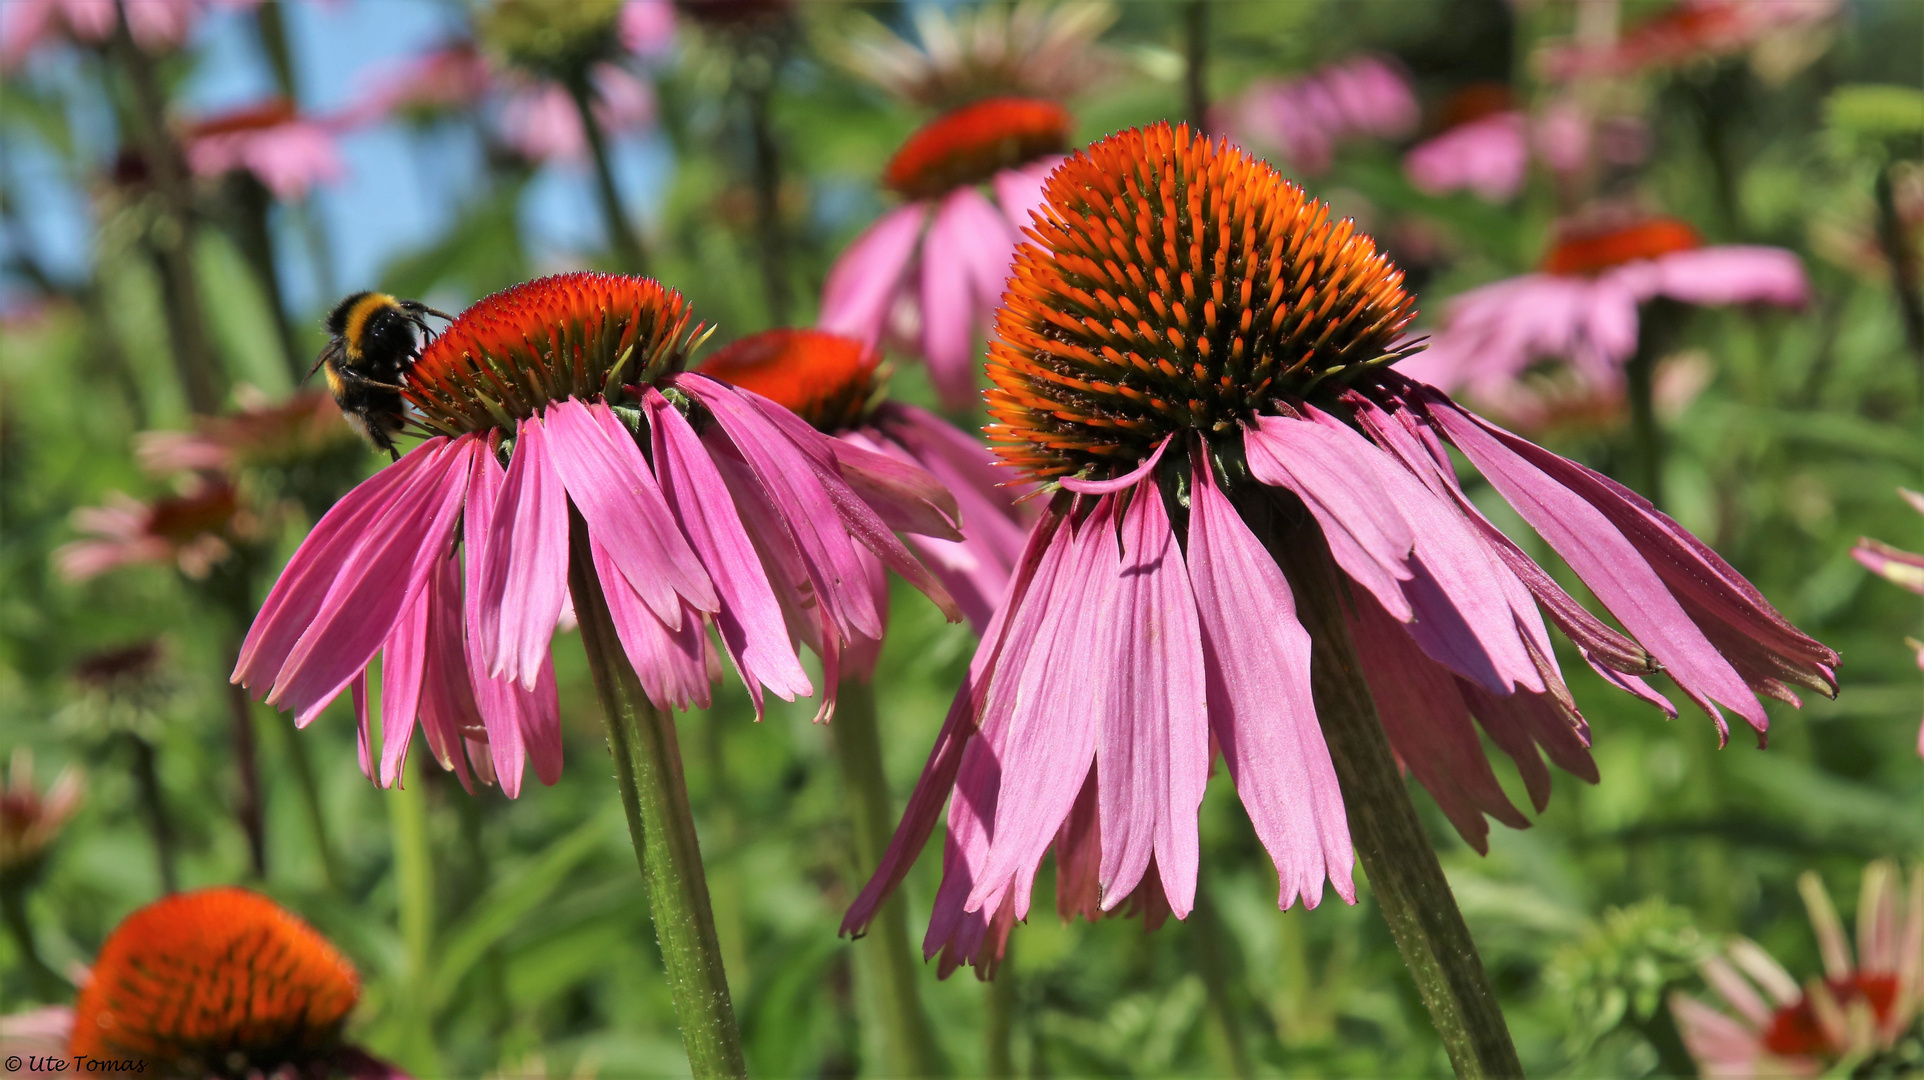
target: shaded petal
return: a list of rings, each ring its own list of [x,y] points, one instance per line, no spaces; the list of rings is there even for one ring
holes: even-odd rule
[[[351,699],[356,721],[357,747],[357,762],[364,776],[373,781],[375,774],[371,751],[369,704],[365,669],[355,673],[351,680]]]
[[[489,561],[494,519],[506,476],[492,451],[474,454],[469,503],[464,521],[465,577],[466,595],[464,648],[470,686],[486,737],[487,759],[504,796],[517,798],[527,755],[517,708],[510,692],[513,683],[487,675],[487,658],[480,642],[481,605],[475,600],[480,596],[483,568]]]
[[[1708,1080],[1733,1080],[1754,1075],[1759,1059],[1766,1055],[1759,1035],[1724,1014],[1679,992],[1673,992],[1669,998],[1669,1005],[1686,1048]]]
[[[1716,245],[1669,253],[1652,261],[1656,275],[1651,291],[1686,303],[1706,306],[1751,303],[1766,303],[1789,307],[1801,306],[1809,300],[1810,286],[1800,259],[1793,252],[1777,247],[1746,245]]]
[[[958,525],[961,519],[957,499],[935,476],[915,463],[890,456],[860,431],[848,431],[837,437],[834,458],[837,470],[845,481],[893,529],[954,542],[964,539]]]
[[[1244,433],[1245,454],[1252,476],[1260,482],[1294,491],[1315,517],[1337,565],[1366,590],[1398,621],[1409,622],[1414,616],[1402,587],[1414,574],[1409,564],[1415,544],[1414,531],[1383,486],[1371,482],[1369,471],[1356,468],[1355,455],[1381,453],[1361,440],[1345,440],[1334,431],[1316,424],[1281,417],[1261,416]]]
[[[568,501],[564,485],[554,468],[550,434],[540,417],[523,419],[494,512],[479,587],[468,594],[480,611],[480,644],[488,675],[517,681],[532,690],[542,660],[549,655],[549,648],[566,595],[568,554]]]
[[[872,345],[879,340],[895,297],[916,249],[928,211],[925,203],[914,202],[883,215],[844,250],[828,274],[817,326],[822,329],[860,339]]]
[[[1060,570],[1049,592],[1029,602],[1043,611],[1027,649],[1012,649],[997,670],[984,711],[983,734],[1003,768],[989,859],[965,905],[967,910],[996,910],[1013,889],[1016,918],[1026,917],[1025,876],[1032,875],[1068,812],[1094,758],[1102,719],[1121,707],[1113,679],[1092,678],[1088,658],[1098,656],[1115,617],[1120,584],[1114,496],[1105,496],[1079,528],[1058,530],[1054,546],[1061,549]]]
[[[465,657],[460,570],[458,560],[451,557],[440,560],[429,581],[425,660],[419,709],[422,731],[441,768],[454,772],[466,790],[473,793],[473,783],[462,744],[464,737],[484,731],[473,693]]]
[[[1895,584],[1914,592],[1924,594],[1924,556],[1905,551],[1869,537],[1863,537],[1851,551],[1853,558],[1872,572]]]
[[[1197,816],[1207,781],[1210,757],[1205,675],[1196,608],[1184,563],[1154,477],[1138,485],[1122,522],[1120,575],[1112,612],[1103,619],[1107,639],[1095,657],[1113,683],[1113,699],[1096,718],[1102,732],[1097,751],[1102,831],[1107,843],[1101,850],[1101,906],[1111,910],[1137,888],[1153,856],[1160,869],[1164,894],[1177,917],[1186,918],[1193,905],[1198,862]]]
[[[680,611],[676,627],[665,625],[613,565],[613,557],[596,541],[590,540],[592,557],[619,641],[650,701],[659,709],[688,709],[692,704],[706,708],[710,703],[706,627],[699,613],[691,609]]]
[[[725,649],[748,687],[759,719],[762,714],[762,685],[786,701],[813,693],[813,688],[799,661],[761,559],[747,535],[727,486],[685,418],[653,388],[646,389],[643,404],[650,426],[656,473],[666,500],[671,505],[683,531],[714,584],[721,604],[714,620]]]
[[[1078,915],[1093,923],[1103,916],[1101,874],[1102,855],[1101,830],[1098,797],[1099,764],[1085,780],[1067,818],[1063,821],[1053,845],[1056,867],[1056,898],[1059,917],[1066,923]]]
[[[1314,708],[1310,677],[1310,636],[1296,619],[1292,592],[1278,566],[1216,487],[1206,460],[1194,472],[1188,555],[1204,651],[1211,727],[1244,806],[1279,875],[1279,906],[1286,909],[1300,896],[1308,908],[1320,903],[1325,875],[1344,899],[1353,902],[1352,849],[1340,790]]]
[[[996,665],[1010,643],[1023,650],[1037,620],[1034,607],[1024,603],[1031,592],[1046,597],[1060,559],[1054,539],[1061,525],[1061,517],[1045,512],[1031,532],[1020,563],[979,642],[967,678],[955,696],[931,752],[878,867],[846,914],[840,932],[849,933],[864,929],[882,903],[900,883],[925,845],[962,765],[964,754],[977,732],[977,717],[983,707]],[[973,889],[973,880],[958,885],[962,899]],[[1029,616],[1010,616],[1028,609]]]
[[[1174,435],[1170,435],[1160,441],[1153,452],[1134,469],[1122,475],[1106,480],[1097,481],[1066,477],[1059,481],[1062,487],[1081,494],[1107,495],[1133,487],[1144,478],[1151,475],[1165,452]]]
[[[1488,763],[1469,711],[1450,672],[1422,652],[1399,623],[1366,597],[1358,597],[1346,613],[1358,656],[1384,730],[1399,759],[1431,795],[1465,841],[1479,853],[1488,854],[1488,826],[1483,817],[1486,813],[1515,828],[1527,828],[1530,822],[1509,803]]]
[[[571,398],[550,404],[543,424],[549,436],[552,466],[594,539],[632,590],[670,630],[678,628],[684,603],[700,611],[714,611],[720,604],[708,575],[682,535],[633,437],[604,402],[589,407]]]

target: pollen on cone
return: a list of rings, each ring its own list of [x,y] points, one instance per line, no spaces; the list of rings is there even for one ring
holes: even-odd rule
[[[814,329],[778,328],[743,338],[720,350],[700,365],[701,373],[773,400],[824,431],[835,431],[857,424],[875,389],[875,378],[880,352],[853,338]]]
[[[1330,221],[1329,207],[1227,141],[1214,142],[1165,123],[1118,133],[1069,158],[1049,177],[1035,241],[1020,247],[989,355],[991,438],[1004,461],[1044,478],[1134,465],[1177,429],[1226,433],[1274,398],[1345,386],[1403,355],[1391,344],[1416,313],[1401,272],[1351,220]]]
[[[360,997],[360,981],[349,961],[311,926],[265,897],[241,888],[223,887],[170,896],[137,911],[118,926],[101,949],[90,981],[78,996],[70,1053],[101,1058],[136,1058],[159,1065],[162,1071],[229,1069],[236,1053],[264,1073],[331,1048],[339,1039],[341,1025]]]
[[[887,165],[883,177],[884,185],[909,198],[933,198],[966,184],[985,182],[999,170],[1018,166],[1064,149],[1073,121],[1067,110],[1053,101],[1017,97],[1002,97],[973,102],[934,119],[909,137]]]

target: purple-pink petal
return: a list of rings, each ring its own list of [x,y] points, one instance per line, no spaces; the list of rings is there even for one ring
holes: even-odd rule
[[[1320,903],[1325,876],[1343,898],[1353,902],[1352,849],[1339,787],[1313,705],[1310,676],[1310,636],[1296,619],[1293,596],[1278,566],[1216,486],[1206,460],[1197,465],[1192,488],[1188,562],[1203,643],[1211,727],[1244,806],[1279,872],[1279,905],[1286,909],[1300,896],[1307,908]]]
[[[1074,477],[1065,477],[1059,481],[1062,487],[1081,494],[1092,495],[1106,495],[1129,489],[1151,474],[1162,458],[1174,436],[1170,435],[1163,438],[1148,457],[1135,468],[1125,474],[1105,480],[1087,480]]]
[[[854,337],[874,345],[879,340],[918,243],[928,211],[925,203],[914,202],[885,214],[845,249],[830,271],[825,285],[818,325],[821,329]]]
[[[479,588],[470,592],[470,603],[479,606],[482,655],[487,658],[486,674],[516,681],[526,689],[533,689],[539,667],[549,648],[566,595],[569,521],[567,493],[552,460],[551,436],[541,418],[532,417],[522,420],[495,508]]]
[[[419,712],[422,731],[439,765],[455,773],[465,789],[473,793],[473,780],[467,766],[464,739],[485,729],[476,704],[465,655],[460,563],[450,556],[440,560],[429,578],[425,654]]]
[[[1198,814],[1207,780],[1210,756],[1205,677],[1197,615],[1185,565],[1153,476],[1139,483],[1122,520],[1120,574],[1113,613],[1104,620],[1107,639],[1093,659],[1111,674],[1111,704],[1097,717],[1102,729],[1096,755],[1102,829],[1101,885],[1104,909],[1113,908],[1137,888],[1153,856],[1174,914],[1185,919],[1192,908],[1198,864]]]
[[[943,199],[923,245],[919,302],[922,319],[922,351],[932,381],[945,403],[952,408],[966,408],[975,402],[980,363],[976,348],[978,324],[984,323],[999,299],[1015,249],[1015,237],[1005,217],[973,186],[962,185]]]
[[[591,539],[592,559],[619,641],[647,697],[658,709],[687,709],[692,706],[707,707],[710,703],[706,625],[700,614],[691,609],[679,612],[676,626],[665,625],[616,567],[613,558],[599,542]]]
[[[433,590],[431,582],[408,605],[390,633],[382,651],[381,716],[382,741],[379,780],[381,787],[393,787],[399,780],[420,705],[426,661],[428,625]],[[431,574],[439,576],[438,564]]]

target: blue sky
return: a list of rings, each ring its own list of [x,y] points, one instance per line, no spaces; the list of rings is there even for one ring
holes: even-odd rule
[[[383,125],[354,131],[341,140],[347,175],[314,193],[310,210],[328,246],[332,281],[322,283],[295,217],[282,213],[276,223],[290,305],[296,313],[314,312],[339,294],[372,284],[385,261],[437,239],[476,190],[483,173],[481,149],[473,134],[451,128],[426,136]],[[289,3],[286,11],[302,108],[321,115],[341,108],[408,57],[454,37],[464,24],[460,6],[428,0],[338,0],[330,3]],[[92,228],[85,199],[46,148],[13,124],[0,129],[0,181],[14,185],[32,243],[43,264],[70,279],[85,276]],[[197,63],[175,106],[187,116],[254,103],[274,92],[270,69],[256,42],[250,15],[217,9],[199,24],[189,48]],[[600,247],[601,222],[585,168],[551,165],[527,188],[519,212],[524,239],[539,262],[565,263],[570,252]],[[71,89],[73,126],[84,154],[102,161],[112,145],[112,123],[73,55],[36,56],[26,77]],[[615,148],[617,174],[636,216],[647,216],[665,187],[673,161],[664,139],[623,139]]]

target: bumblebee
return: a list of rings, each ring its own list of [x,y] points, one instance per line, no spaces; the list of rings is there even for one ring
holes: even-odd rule
[[[398,460],[399,454],[393,440],[406,420],[402,382],[417,359],[421,343],[432,340],[433,332],[425,320],[430,315],[449,322],[453,317],[415,301],[398,299],[385,293],[361,291],[344,298],[327,317],[325,325],[331,339],[307,374],[325,367],[327,385],[349,423],[377,448]]]

